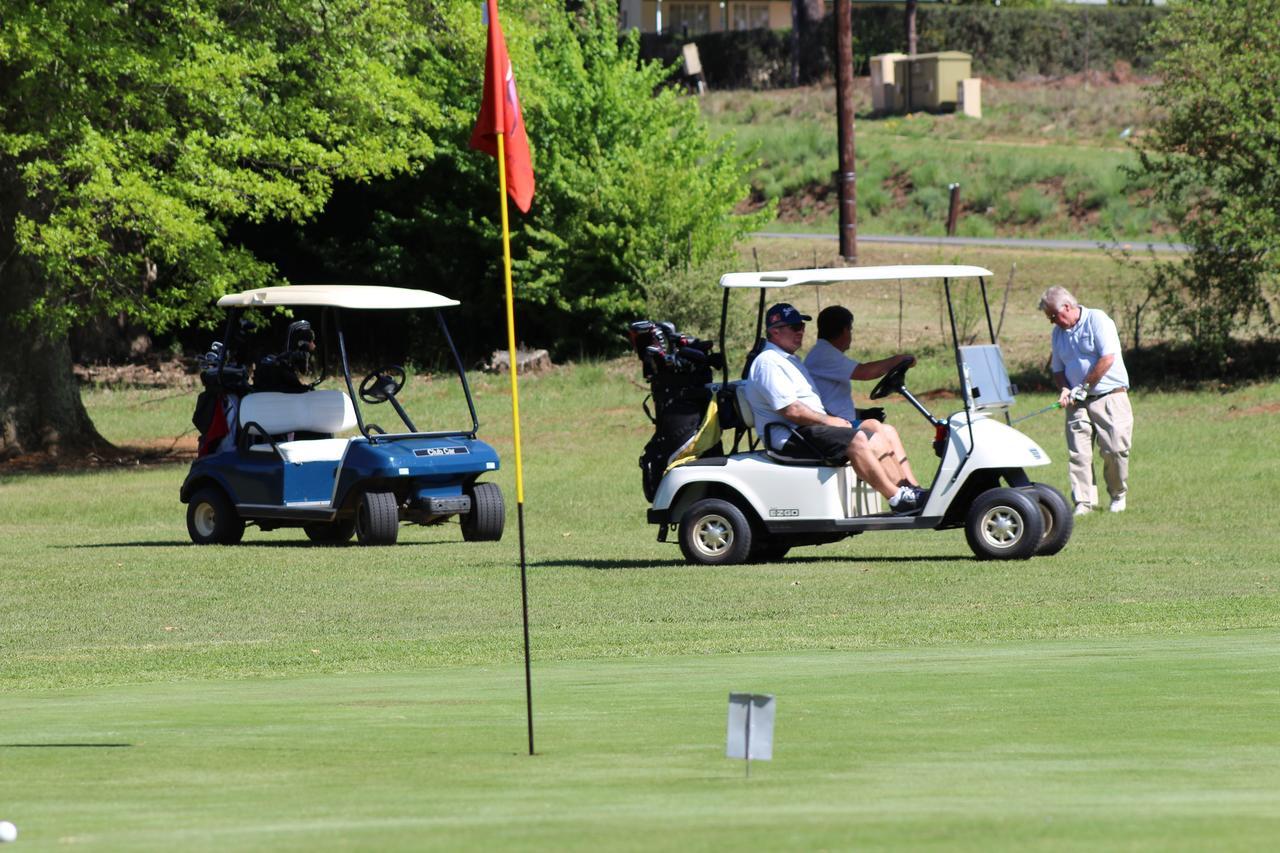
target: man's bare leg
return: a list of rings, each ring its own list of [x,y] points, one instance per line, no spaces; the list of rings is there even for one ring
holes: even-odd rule
[[[867,433],[858,431],[846,450],[846,453],[852,466],[859,477],[887,499],[891,499],[897,495],[899,489],[898,485],[886,471],[880,459],[881,454],[874,449]]]
[[[877,420],[867,420],[860,423],[858,430],[864,430],[873,437],[873,445],[884,459],[885,468],[898,484],[919,486],[919,482],[916,478],[909,462],[904,446],[896,429]]]

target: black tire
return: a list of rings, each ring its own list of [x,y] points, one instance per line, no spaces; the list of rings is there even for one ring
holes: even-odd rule
[[[1072,511],[1065,497],[1055,488],[1043,483],[1031,483],[1040,506],[1045,529],[1036,552],[1036,556],[1049,556],[1057,553],[1064,548],[1073,533],[1074,519]]]
[[[352,538],[355,530],[355,518],[330,522],[306,524],[303,528],[306,535],[310,540],[319,544],[329,544],[334,545],[346,543]]]
[[[748,562],[752,549],[753,531],[747,518],[737,506],[721,499],[703,499],[695,503],[684,513],[679,525],[679,541],[682,553],[688,561],[704,565],[721,565]]]
[[[505,506],[500,488],[494,483],[476,483],[468,492],[471,499],[471,511],[463,515],[460,520],[464,541],[499,541],[503,534],[505,523]]]
[[[215,486],[207,486],[195,492],[188,503],[187,524],[189,535],[193,542],[200,545],[213,544],[235,544],[241,541],[245,527],[245,523],[223,491]]]
[[[1011,488],[994,488],[981,493],[968,510],[965,528],[968,543],[978,559],[1027,559],[1036,553],[1044,533],[1044,523],[1038,500],[1027,492]]]
[[[355,516],[355,531],[360,545],[392,545],[396,542],[399,527],[398,502],[393,492],[365,492],[358,499]]]

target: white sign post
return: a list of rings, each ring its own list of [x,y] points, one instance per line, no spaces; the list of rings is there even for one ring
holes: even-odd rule
[[[730,758],[740,758],[745,760],[746,776],[749,777],[751,759],[772,760],[773,735],[776,705],[774,696],[739,693],[731,693],[729,697],[726,756]]]

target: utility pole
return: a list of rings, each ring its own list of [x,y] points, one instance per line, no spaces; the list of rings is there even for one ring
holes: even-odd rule
[[[857,263],[856,178],[854,124],[851,13],[851,0],[836,0],[836,18],[837,111],[839,160],[837,176],[837,186],[839,197],[839,240],[841,256],[847,261]]]
[[[917,0],[906,0],[905,11],[906,38],[908,55],[913,58],[917,53],[917,30],[916,26],[917,12]]]

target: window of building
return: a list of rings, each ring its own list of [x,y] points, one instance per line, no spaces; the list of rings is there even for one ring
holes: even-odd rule
[[[769,27],[769,7],[767,3],[734,3],[730,6],[732,10],[732,30],[764,29]]]
[[[679,34],[695,35],[709,33],[710,11],[710,5],[702,3],[674,3],[664,4],[665,10],[663,25],[666,31]]]

